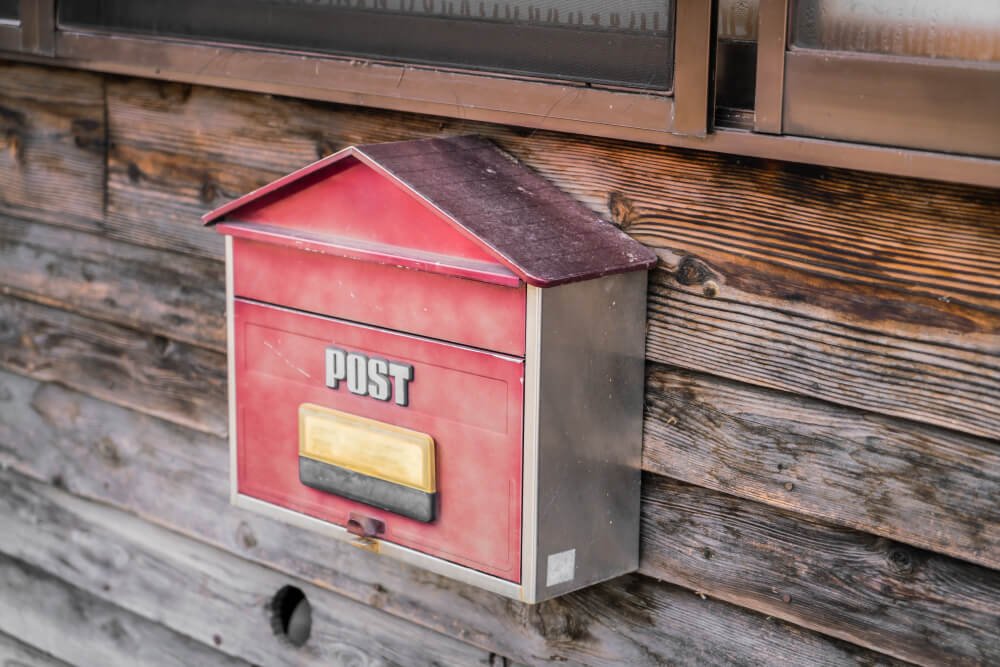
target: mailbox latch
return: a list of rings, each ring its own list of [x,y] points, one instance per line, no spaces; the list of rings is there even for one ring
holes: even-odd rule
[[[385,522],[360,514],[351,512],[346,527],[349,532],[362,538],[375,538],[385,533]]]

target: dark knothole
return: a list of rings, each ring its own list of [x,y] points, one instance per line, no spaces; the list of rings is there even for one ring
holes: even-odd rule
[[[272,629],[276,636],[287,641],[295,647],[302,647],[309,638],[311,631],[311,605],[302,590],[296,587],[286,585],[275,594],[271,602],[271,621]]]

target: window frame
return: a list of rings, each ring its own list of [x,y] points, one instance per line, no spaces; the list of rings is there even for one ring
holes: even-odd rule
[[[764,56],[758,53],[758,74],[762,66],[772,71],[783,60],[780,90],[758,91],[758,104],[762,104],[762,131],[776,131],[786,134],[921,150],[947,152],[989,159],[1000,158],[1000,76],[1000,62],[982,62],[816,49],[794,46],[791,28],[799,0],[761,0],[760,31],[770,30]],[[768,24],[764,25],[764,4],[769,6]],[[780,5],[786,5],[782,15]]]
[[[22,34],[21,24],[19,20],[6,20],[0,20],[0,52],[5,51],[17,51],[21,50]]]
[[[347,103],[606,136],[615,135],[613,128],[650,133],[680,133],[703,137],[707,131],[708,67],[711,56],[712,5],[701,0],[675,0],[675,54],[686,54],[682,60],[675,57],[672,92],[637,90],[436,66],[414,65],[368,59],[207,41],[144,36],[73,29],[54,30],[54,56],[89,69],[146,76],[152,71],[156,76],[203,84],[324,99]],[[52,0],[21,0],[30,4],[53,6]]]
[[[0,22],[0,52],[5,51],[46,56],[54,56],[55,16],[54,0],[20,0],[18,19],[14,21],[6,20]]]
[[[217,43],[56,29],[54,0],[21,0],[21,23],[0,26],[0,54],[2,58],[104,72],[493,123],[606,138],[1000,188],[1000,159],[793,134],[800,127],[788,120],[788,95],[787,64],[797,56],[788,50],[788,24],[792,0],[760,0],[756,100],[759,110],[752,129],[710,128],[709,119],[714,113],[714,65],[717,1],[676,0],[673,96],[547,80],[341,57]]]

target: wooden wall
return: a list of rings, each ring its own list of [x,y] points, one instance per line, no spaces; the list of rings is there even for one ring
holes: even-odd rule
[[[1000,214],[1000,191],[957,186],[48,68],[0,64],[0,665],[510,665],[514,664],[985,665],[1000,663]],[[650,279],[641,572],[535,607],[521,605],[228,506],[222,243],[198,224],[201,212],[348,144],[469,132],[482,133],[656,250],[662,260]],[[286,582],[303,588],[314,609],[313,637],[299,649],[271,635],[269,599]]]

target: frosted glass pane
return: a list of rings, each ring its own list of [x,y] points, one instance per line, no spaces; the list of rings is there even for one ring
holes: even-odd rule
[[[757,41],[757,27],[759,0],[720,0],[719,4],[718,25],[718,39],[723,40],[736,40]]]
[[[850,51],[893,55],[1000,62],[1000,0],[800,0],[796,5],[793,40],[796,46],[828,50]]]

